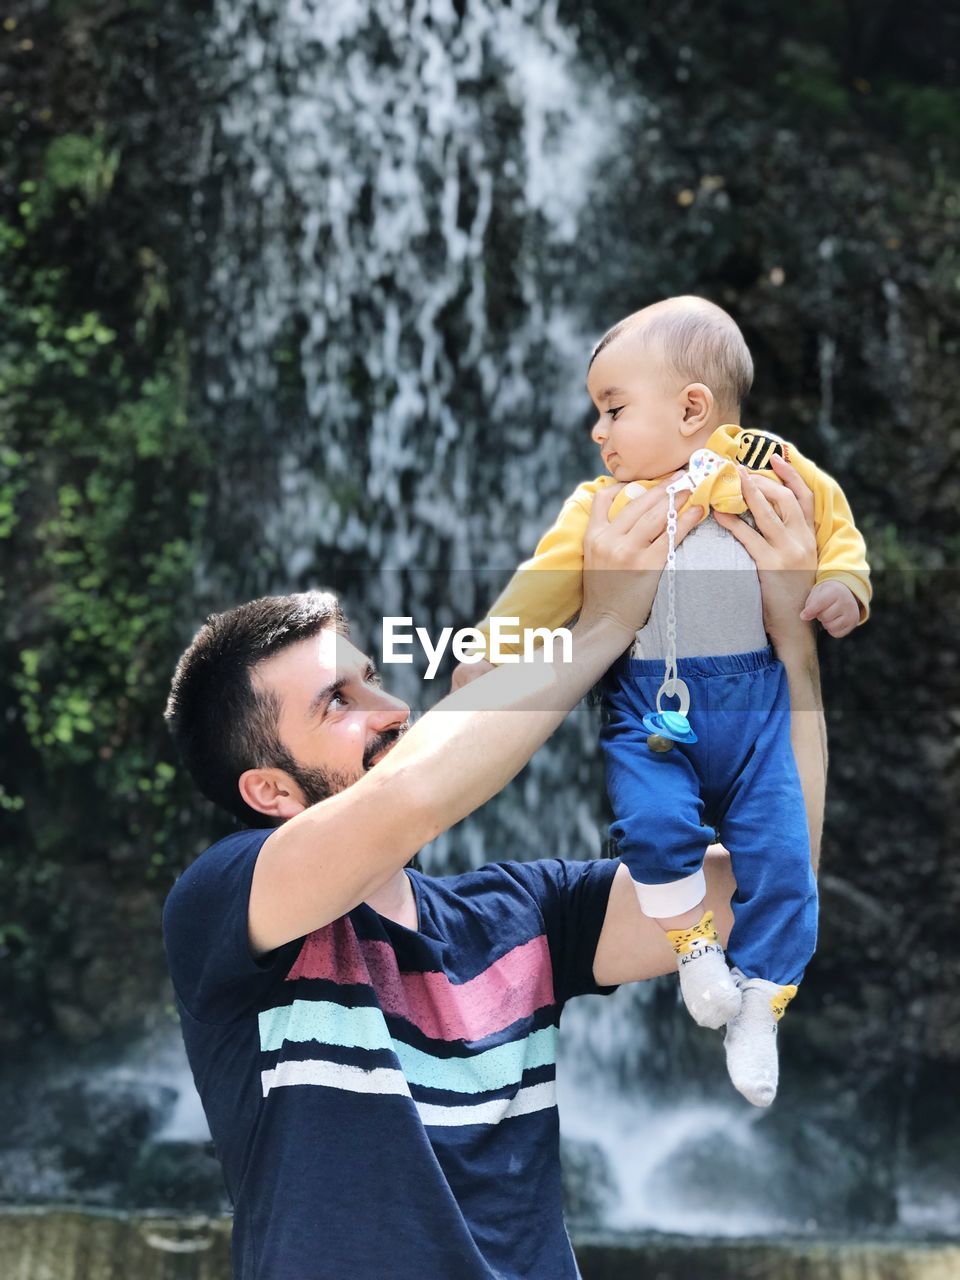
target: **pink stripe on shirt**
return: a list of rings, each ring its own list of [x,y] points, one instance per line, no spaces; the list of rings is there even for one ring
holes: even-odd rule
[[[400,973],[393,948],[386,942],[358,939],[349,920],[343,918],[307,936],[287,979],[310,978],[328,979],[341,984],[366,984],[375,988],[382,1011],[408,1020],[430,1039],[476,1041],[501,1030],[538,1009],[554,1003],[551,961],[546,937],[542,934],[511,950],[479,974],[464,983],[454,983],[442,972]]]

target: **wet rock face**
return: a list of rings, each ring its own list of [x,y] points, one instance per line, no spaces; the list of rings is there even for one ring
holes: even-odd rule
[[[142,1146],[124,1184],[118,1204],[133,1209],[151,1206],[165,1210],[186,1210],[192,1213],[222,1214],[229,1206],[220,1166],[211,1143],[165,1141],[146,1143]]]
[[[37,1095],[25,1097],[16,1080],[7,1080],[6,1100],[0,1111],[3,1137],[0,1147],[0,1202],[35,1203],[66,1201],[100,1206],[186,1210],[217,1213],[228,1207],[221,1172],[210,1142],[165,1141],[161,1135],[177,1100],[177,1088],[132,1068],[119,1068],[108,1057],[88,1055],[74,1067],[38,1058],[29,1063],[31,1078],[41,1083]]]
[[[71,895],[75,926],[57,958],[47,967],[44,982],[56,1031],[71,1046],[91,1045],[112,1036],[137,1034],[156,1024],[161,1011],[158,1002],[166,997],[167,986],[164,959],[158,949],[159,906],[155,893],[142,886],[118,885],[102,867],[88,870]]]
[[[146,1088],[141,1081],[96,1080],[89,1075],[58,1079],[48,1071],[44,1083],[42,1108],[7,1104],[4,1128],[3,1159],[0,1165],[0,1198],[15,1201],[77,1198],[87,1202],[109,1204],[123,1199],[123,1192],[147,1135],[154,1131],[175,1100],[171,1090]],[[35,1066],[36,1078],[44,1076]]]
[[[571,1224],[595,1224],[603,1222],[612,1197],[616,1196],[616,1189],[602,1148],[599,1144],[565,1139],[561,1143],[565,1216]]]

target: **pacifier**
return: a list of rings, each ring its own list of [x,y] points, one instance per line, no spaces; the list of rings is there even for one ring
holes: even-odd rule
[[[675,743],[689,744],[699,741],[691,726],[687,714],[690,702],[688,689],[684,681],[675,677],[664,682],[657,694],[657,711],[643,715],[642,724],[649,735],[647,745],[655,753],[664,753],[672,749]],[[680,710],[663,710],[660,703],[664,695],[679,698]]]

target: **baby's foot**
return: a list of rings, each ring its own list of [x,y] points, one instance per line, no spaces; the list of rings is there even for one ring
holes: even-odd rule
[[[724,1042],[729,1076],[736,1089],[752,1104],[759,1107],[770,1106],[776,1095],[778,1083],[777,1023],[798,989],[794,984],[784,986],[759,978],[747,978],[735,967],[732,972],[738,982],[742,996],[741,1011],[728,1023]]]
[[[738,1013],[741,1003],[740,991],[730,972],[713,921],[713,912],[707,911],[696,925],[689,929],[667,930],[667,936],[677,956],[681,993],[687,1009],[698,1025],[715,1029],[721,1027]]]

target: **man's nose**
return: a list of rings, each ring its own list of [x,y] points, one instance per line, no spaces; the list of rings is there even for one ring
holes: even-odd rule
[[[374,731],[379,733],[391,728],[395,728],[405,724],[410,717],[410,710],[408,705],[400,698],[393,695],[382,689],[378,689],[375,696],[376,700],[370,715],[370,724]]]

